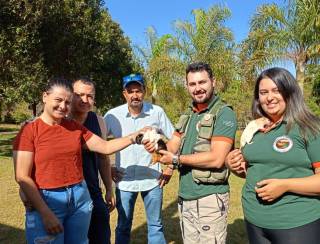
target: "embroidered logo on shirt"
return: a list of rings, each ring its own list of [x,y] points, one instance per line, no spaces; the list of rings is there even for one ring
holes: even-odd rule
[[[273,144],[273,149],[278,152],[287,152],[291,149],[293,145],[293,141],[289,137],[285,136],[281,136],[276,138]]]
[[[232,121],[223,121],[223,125],[229,127],[234,127],[234,122]]]

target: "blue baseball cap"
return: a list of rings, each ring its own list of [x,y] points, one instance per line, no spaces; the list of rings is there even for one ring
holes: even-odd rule
[[[123,77],[123,88],[125,88],[130,84],[134,82],[135,82],[143,86],[144,86],[144,80],[142,75],[138,73],[134,74],[131,74],[127,76]]]

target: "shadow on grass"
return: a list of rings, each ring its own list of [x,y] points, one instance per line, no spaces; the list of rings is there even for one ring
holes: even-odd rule
[[[0,132],[12,132],[12,133],[17,131],[19,129],[15,128],[8,128],[0,126]]]
[[[227,238],[227,244],[244,244],[248,243],[247,236],[245,228],[245,224],[243,219],[235,219],[233,223],[232,224],[228,224],[227,233],[228,231]]]
[[[164,230],[165,236],[167,243],[182,244],[183,242],[181,236],[180,226],[179,222],[179,218],[176,213],[177,213],[177,200],[172,203],[162,212],[163,216],[163,220]],[[232,224],[228,224],[227,244],[244,244],[248,243],[245,227],[243,219],[236,219]],[[131,234],[131,243],[138,244],[143,244],[147,243],[147,223],[134,230]]]
[[[176,213],[177,213],[177,200],[176,200],[172,203],[162,211],[163,220],[164,232],[167,243],[171,243],[182,244],[181,234],[180,231],[179,218]],[[145,222],[145,224],[134,230],[131,234],[131,243],[138,244],[143,244],[148,243],[147,240],[147,225]]]
[[[182,243],[181,233],[180,228],[179,220],[179,216],[175,213],[177,213],[178,204],[176,199],[173,203],[172,203],[164,210],[163,217],[164,231],[166,239],[168,243]]]
[[[0,133],[3,132],[14,132],[19,130],[20,129],[20,125],[10,124],[1,124],[0,122]]]
[[[13,135],[8,138],[2,139],[0,137],[0,156],[7,157],[12,157],[12,143],[15,135]]]
[[[2,224],[0,224],[0,243],[3,244],[25,244],[26,242],[25,238],[25,234],[24,230],[20,229],[10,226]]]

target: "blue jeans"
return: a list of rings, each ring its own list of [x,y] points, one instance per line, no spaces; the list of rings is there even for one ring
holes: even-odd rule
[[[162,210],[162,189],[158,186],[148,191],[140,192],[143,200],[146,213],[148,229],[148,244],[165,244],[166,242],[165,237],[164,239],[162,220],[161,214]],[[134,192],[122,191],[117,188],[116,191],[116,205],[118,213],[118,222],[116,230],[115,244],[126,244],[130,243],[130,235],[134,210],[135,203],[139,192]]]
[[[108,207],[101,195],[101,196],[100,196],[93,200],[93,207],[90,225],[88,235],[89,240],[89,244],[110,244],[111,231],[109,222],[110,216]]]
[[[46,190],[42,189],[40,193],[46,203],[63,225],[64,231],[57,235],[51,235],[47,233],[44,227],[41,216],[38,211],[26,211],[26,233],[27,243],[72,244],[87,244],[88,240],[87,236],[92,210],[92,203],[85,181],[80,183],[69,187]]]

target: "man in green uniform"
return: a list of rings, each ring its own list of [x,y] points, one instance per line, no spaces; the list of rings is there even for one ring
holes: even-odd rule
[[[182,115],[178,123],[173,137],[167,144],[168,151],[160,151],[163,155],[159,161],[165,164],[171,164],[173,168],[178,168],[180,172],[179,201],[180,224],[182,235],[184,242],[189,244],[198,243],[225,243],[227,231],[227,214],[229,202],[229,196],[228,173],[224,165],[225,158],[233,146],[237,126],[235,114],[229,106],[221,101],[214,91],[216,81],[213,77],[212,71],[209,65],[201,62],[189,64],[186,70],[186,85],[193,102],[186,114]],[[150,152],[154,150],[152,143],[146,143],[145,148]]]

